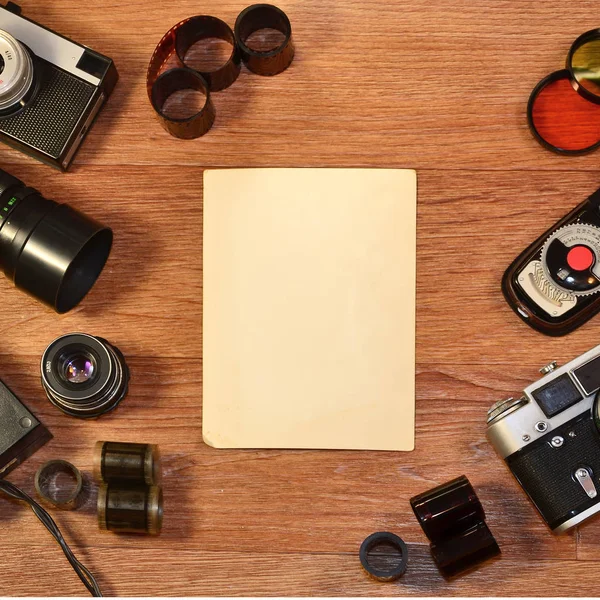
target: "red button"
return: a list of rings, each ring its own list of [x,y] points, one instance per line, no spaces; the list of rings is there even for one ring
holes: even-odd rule
[[[580,271],[587,270],[593,264],[594,258],[592,251],[585,246],[575,246],[567,253],[567,264],[574,270]]]

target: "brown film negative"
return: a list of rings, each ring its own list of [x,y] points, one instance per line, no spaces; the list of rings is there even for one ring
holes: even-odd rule
[[[157,46],[151,58],[147,73],[147,92],[151,103],[164,129],[176,137],[187,139],[199,137],[209,131],[215,119],[215,110],[210,97],[210,92],[228,88],[237,78],[241,68],[241,55],[232,30],[225,22],[215,17],[204,15],[199,15],[183,20],[171,28],[163,37]],[[197,42],[209,38],[221,39],[231,44],[232,50],[229,58],[223,65],[213,71],[199,71],[191,68],[185,64],[187,51]],[[170,95],[178,90],[192,89],[204,93],[206,100],[201,109],[193,115],[183,118],[174,118],[165,113],[164,106]],[[163,70],[171,60],[174,68]]]

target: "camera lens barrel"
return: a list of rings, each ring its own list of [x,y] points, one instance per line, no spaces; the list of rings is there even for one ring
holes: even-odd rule
[[[101,338],[82,333],[72,333],[61,337],[53,341],[44,352],[41,363],[42,385],[50,402],[66,414],[79,418],[93,418],[98,417],[114,409],[127,394],[129,378],[129,369],[122,354],[117,348]]]
[[[110,253],[113,236],[111,230],[67,205],[46,199],[34,189],[26,187],[22,182],[4,171],[0,170],[0,267],[5,274],[16,286],[60,313],[65,313],[77,305],[91,289],[101,272]]]
[[[0,85],[0,118],[14,115],[23,110],[34,96],[37,88],[37,81],[33,55],[26,46],[22,44],[7,32],[0,30],[0,55],[2,59]]]

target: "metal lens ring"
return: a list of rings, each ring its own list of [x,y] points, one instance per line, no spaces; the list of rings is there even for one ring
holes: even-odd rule
[[[542,146],[557,153],[565,155],[579,155],[588,153],[600,147],[600,106],[591,102],[573,90],[573,80],[568,70],[564,69],[552,73],[540,81],[531,92],[527,108],[527,118],[529,127],[533,135]]]
[[[205,79],[198,72],[185,67],[171,69],[161,74],[152,85],[151,94],[152,105],[158,116],[163,128],[173,136],[184,139],[192,139],[202,136],[212,128],[216,114],[210,96],[210,89]],[[164,107],[167,100],[175,92],[188,89],[199,91],[205,94],[205,102],[203,107],[195,114],[185,118],[175,118],[168,115],[164,112]]]
[[[569,72],[571,79],[571,84],[576,91],[585,98],[597,104],[600,104],[600,29],[595,29],[587,32],[578,37],[572,45],[567,56],[566,67]]]
[[[126,395],[129,381],[129,370],[120,351],[103,339],[80,333],[73,333],[61,337],[50,344],[43,354],[41,367],[43,387],[50,402],[66,414],[80,418],[94,418],[113,410]]]
[[[276,6],[268,4],[255,4],[244,9],[237,18],[234,28],[235,37],[241,52],[243,60],[249,70],[259,75],[270,76],[278,74],[285,70],[291,63],[294,57],[295,50],[292,38],[291,24],[286,14]],[[273,29],[282,33],[284,38],[280,45],[270,51],[259,51],[252,48],[246,43],[252,34],[263,29]]]
[[[34,66],[32,57],[27,48],[7,32],[0,30],[0,57],[2,58],[0,78],[0,117],[13,115],[23,109],[31,98],[35,87],[34,82]]]
[[[180,63],[198,72],[206,81],[211,91],[218,91],[229,87],[237,78],[241,69],[241,56],[232,30],[225,22],[215,17],[202,15],[188,19],[182,26],[177,29],[175,37],[175,47]],[[199,41],[213,38],[228,42],[232,47],[230,56],[225,64],[212,71],[202,71],[195,69],[186,63],[186,55],[192,46]]]
[[[376,532],[367,537],[360,546],[359,556],[362,567],[369,576],[379,581],[390,582],[398,579],[406,572],[408,561],[408,550],[404,541],[396,535],[388,532]],[[369,553],[376,548],[390,546],[399,552],[399,557],[389,557],[394,559],[394,563],[385,568],[377,568],[373,566],[369,560]]]
[[[80,471],[69,462],[62,460],[53,460],[47,462],[39,468],[36,473],[34,482],[37,493],[41,499],[59,508],[70,510],[77,507],[78,501],[83,488],[83,480]],[[57,482],[57,477],[61,474],[66,474],[72,483],[66,484]]]

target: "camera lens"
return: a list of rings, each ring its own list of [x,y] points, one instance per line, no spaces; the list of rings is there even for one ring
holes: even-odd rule
[[[35,75],[33,56],[29,49],[5,31],[0,30],[0,54],[3,58],[1,72],[3,76],[0,82],[0,118],[11,116],[19,112],[33,99],[39,82]]]
[[[49,399],[55,406],[68,415],[80,418],[94,418],[113,410],[126,395],[129,381],[129,370],[122,354],[117,348],[101,338],[81,333],[72,333],[61,337],[53,341],[44,352],[41,363],[42,385]]]
[[[113,236],[111,230],[65,204],[61,204],[45,199],[38,191],[27,187],[19,180],[0,169],[0,268],[16,286],[60,313],[68,312],[81,301],[95,283],[107,260],[111,249]]]
[[[62,362],[63,366],[60,372],[67,383],[77,384],[84,383],[91,380],[95,372],[95,362],[93,358],[89,353],[79,352],[74,356],[65,358]]]

